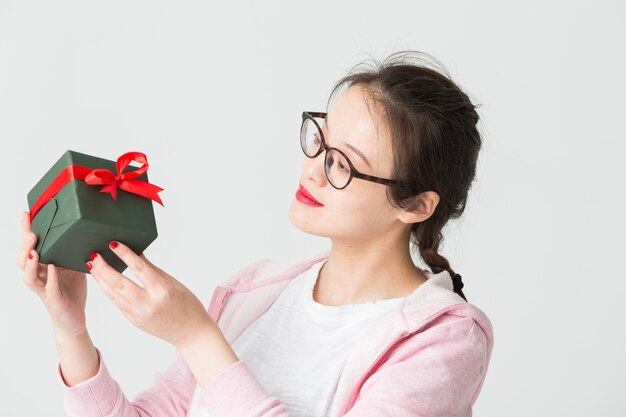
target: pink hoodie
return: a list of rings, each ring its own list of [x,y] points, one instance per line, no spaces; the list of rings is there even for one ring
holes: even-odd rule
[[[493,330],[489,319],[478,307],[466,302],[453,291],[452,281],[447,270],[437,274],[424,270],[429,280],[413,292],[389,315],[390,319],[367,332],[355,353],[349,357],[338,384],[329,417],[420,416],[470,417],[486,375],[493,346]],[[72,387],[65,385],[59,362],[56,367],[57,376],[63,387],[65,409],[69,417],[164,417],[187,416],[196,386],[195,378],[180,355],[166,369],[155,374],[153,385],[130,402],[107,370],[101,351],[97,349],[100,359],[100,368],[95,376]],[[259,260],[247,265],[215,289],[207,310],[232,345],[246,328],[266,311],[292,279],[315,263],[330,256],[328,251],[303,260]],[[199,402],[215,417],[293,417],[292,413],[275,397],[270,396],[242,360],[225,369],[201,392]]]

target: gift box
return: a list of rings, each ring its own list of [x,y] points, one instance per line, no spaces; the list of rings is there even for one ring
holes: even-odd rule
[[[60,158],[31,190],[27,196],[30,213],[32,230],[38,237],[35,249],[39,254],[39,262],[77,271],[88,272],[85,263],[89,261],[91,252],[97,252],[116,270],[121,274],[128,266],[108,248],[109,241],[116,240],[128,246],[137,254],[141,253],[158,237],[152,201],[164,205],[157,193],[163,189],[148,182],[147,170],[149,166],[145,155],[139,152],[128,152],[114,161],[68,150]],[[140,163],[141,167],[129,166],[132,161]]]

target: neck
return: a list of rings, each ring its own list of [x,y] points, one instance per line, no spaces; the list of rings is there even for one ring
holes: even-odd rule
[[[421,285],[427,279],[423,271],[414,264],[409,252],[408,243],[381,249],[366,249],[352,245],[343,245],[333,242],[329,257],[324,263],[319,272],[313,296],[316,301],[322,304],[334,306],[367,302],[402,297],[408,295]]]

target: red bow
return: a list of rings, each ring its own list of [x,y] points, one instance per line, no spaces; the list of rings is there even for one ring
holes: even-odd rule
[[[156,194],[164,189],[142,180],[136,180],[134,179],[147,171],[149,167],[145,154],[138,152],[128,152],[117,159],[116,167],[118,174],[114,176],[112,172],[106,169],[95,169],[88,173],[84,179],[87,184],[94,185],[106,184],[99,192],[109,192],[114,199],[117,199],[117,188],[151,199],[163,205],[161,198]],[[144,164],[134,172],[122,173],[132,161],[138,162]]]
[[[129,152],[119,157],[116,164],[117,171],[117,175],[106,169],[94,169],[78,165],[71,165],[65,168],[51,183],[41,195],[33,206],[30,212],[30,216],[31,222],[39,210],[51,199],[71,180],[83,180],[90,185],[99,185],[104,184],[105,186],[100,189],[100,192],[108,192],[116,201],[118,188],[126,191],[155,201],[163,206],[163,203],[157,193],[163,190],[163,189],[146,181],[134,179],[147,171],[149,167],[146,155],[140,152]],[[122,173],[133,160],[143,164],[141,167],[134,171],[126,173]]]

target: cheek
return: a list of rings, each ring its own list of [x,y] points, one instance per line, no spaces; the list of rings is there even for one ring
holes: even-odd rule
[[[342,195],[333,196],[332,202],[334,209],[337,213],[350,214],[356,217],[379,217],[389,212],[389,204],[386,198],[385,190],[375,190],[374,187],[358,187],[352,182],[347,188],[352,188],[349,193],[344,191]]]
[[[337,238],[356,239],[368,239],[385,233],[389,231],[393,224],[394,218],[388,207],[388,203],[384,194],[372,193],[368,193],[364,192],[362,195],[352,196],[352,198],[333,199],[332,205],[326,207],[325,215],[328,222],[326,233],[330,236]]]

